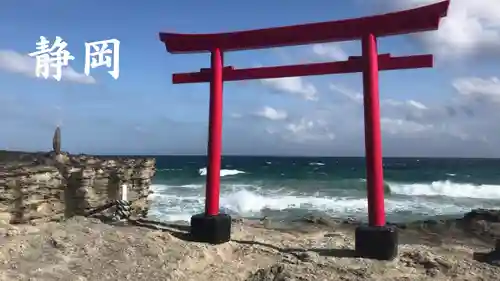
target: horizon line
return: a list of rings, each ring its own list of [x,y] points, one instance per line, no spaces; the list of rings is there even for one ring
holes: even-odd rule
[[[108,157],[112,156],[121,157],[188,157],[207,157],[207,154],[177,154],[173,153],[169,154],[149,153],[142,154],[134,153],[93,153],[73,152],[63,151],[72,155],[78,155],[101,156]],[[246,154],[236,154],[231,153],[227,154],[222,154],[221,157],[258,157],[262,158],[266,157],[281,158],[365,158],[365,156],[357,155],[340,155],[336,156],[332,155],[327,156],[311,155],[274,155],[260,154],[256,155]],[[387,155],[382,158],[395,158],[428,159],[500,159],[500,157],[489,157],[471,156],[467,157],[461,156],[418,156],[412,155],[404,156],[395,156]],[[11,150],[0,150],[0,153],[4,152],[11,153],[28,153],[26,154],[49,153],[53,151],[33,151]]]

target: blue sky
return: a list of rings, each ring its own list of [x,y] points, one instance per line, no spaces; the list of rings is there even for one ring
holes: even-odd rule
[[[51,146],[51,136],[56,125],[62,125],[63,149],[72,152],[150,154],[204,154],[206,150],[208,105],[208,84],[172,85],[171,73],[194,71],[209,65],[209,55],[169,55],[158,38],[159,31],[171,31],[185,33],[208,33],[260,28],[364,16],[407,8],[436,1],[420,0],[329,1],[325,0],[299,1],[195,1],[59,1],[4,0],[0,6],[0,94],[2,135],[0,145],[1,149],[48,150]],[[441,23],[441,31],[415,36],[402,36],[380,39],[379,52],[397,55],[431,53],[436,54],[436,67],[431,69],[382,72],[380,86],[385,154],[399,156],[500,156],[500,129],[495,121],[500,101],[500,31],[500,12],[493,0],[472,1],[452,0],[449,17]],[[224,90],[224,152],[230,154],[317,155],[363,155],[362,109],[359,99],[362,88],[360,74],[343,75],[226,83]],[[268,66],[318,61],[344,60],[347,55],[360,55],[360,42],[350,42],[230,53],[225,56],[225,63],[238,67]],[[53,40],[60,35],[68,44],[68,49],[75,58],[62,81],[46,80],[34,77],[33,60],[25,55],[35,50],[35,44],[41,35]],[[114,81],[105,68],[92,69],[93,84],[81,74],[84,68],[84,43],[113,38],[120,40],[120,78]]]

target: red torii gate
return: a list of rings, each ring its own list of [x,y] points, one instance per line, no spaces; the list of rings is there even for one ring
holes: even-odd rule
[[[378,74],[378,70],[388,70],[433,67],[433,55],[420,55],[393,57],[389,54],[378,54],[376,37],[399,35],[408,33],[437,30],[441,18],[446,16],[449,5],[447,1],[409,10],[368,17],[265,29],[214,34],[190,34],[160,33],[160,39],[165,45],[168,52],[175,54],[211,52],[211,69],[202,69],[198,72],[173,74],[173,84],[210,82],[210,95],[208,157],[205,213],[194,215],[191,219],[191,236],[197,241],[216,244],[230,241],[231,219],[229,215],[219,213],[222,124],[223,97],[222,95],[223,81],[237,81],[241,80],[363,72],[365,136],[369,225],[357,227],[355,235],[356,251],[359,256],[380,259],[393,259],[397,254],[398,237],[396,229],[386,225],[384,205],[384,190],[381,139]],[[354,40],[361,39],[362,45],[362,57],[349,57],[348,61],[241,69],[236,69],[231,66],[223,67],[223,52],[299,45]]]

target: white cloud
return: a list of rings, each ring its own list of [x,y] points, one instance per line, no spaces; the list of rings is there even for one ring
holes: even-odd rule
[[[454,80],[452,84],[459,94],[463,95],[464,97],[469,98],[474,100],[481,99],[497,103],[500,103],[500,79],[496,77],[492,77],[487,79],[475,77],[468,77],[466,78],[461,78]]]
[[[304,81],[301,77],[285,77],[287,78],[282,78],[264,79],[260,80],[263,84],[279,92],[298,96],[306,100],[314,101],[318,100],[316,87],[313,85]]]
[[[381,101],[382,104],[396,107],[404,106],[411,107],[416,109],[423,110],[428,109],[428,107],[422,103],[414,100],[399,101],[391,99],[386,99]]]
[[[401,100],[387,99],[382,99],[380,102],[381,109],[383,114],[390,116],[396,116],[399,118],[403,117],[408,120],[416,121],[417,120],[421,120],[425,116],[429,116],[428,111],[429,113],[430,108],[426,105],[421,102],[412,99],[400,101]]]
[[[286,111],[282,110],[278,110],[268,106],[265,106],[260,110],[255,113],[255,115],[260,117],[275,121],[279,120],[283,120],[287,118],[288,115]]]
[[[419,109],[423,110],[428,109],[428,107],[422,103],[414,100],[409,100],[408,99],[407,104],[416,108]]]
[[[382,117],[381,124],[383,133],[393,141],[404,138],[406,140],[427,139],[432,142],[440,142],[445,137],[462,141],[477,141],[484,142],[490,138],[486,136],[491,130],[489,126],[494,124],[490,121],[496,118],[490,114],[495,111],[487,111],[483,108],[478,108],[472,105],[469,100],[472,96],[476,101],[479,96],[484,100],[490,101],[494,100],[498,101],[500,94],[499,88],[500,82],[497,78],[484,79],[478,78],[461,78],[454,81],[453,85],[462,98],[449,100],[442,104],[428,105],[413,99],[404,100],[386,99],[380,99]],[[357,107],[362,107],[363,98],[361,93],[339,85],[330,84],[329,88],[333,91],[347,97],[349,102]],[[363,124],[363,114],[352,114],[350,120],[343,118],[342,124]],[[339,130],[352,134],[356,132],[338,125]],[[478,117],[475,111],[481,111],[482,117]],[[335,119],[333,112],[331,119]]]
[[[287,143],[303,144],[307,144],[311,142],[320,143],[330,143],[337,138],[334,132],[335,123],[328,122],[317,114],[306,114],[307,116],[305,116],[294,118],[286,123],[282,123],[272,124],[265,129],[268,134],[278,136],[283,141]]]
[[[440,27],[438,31],[430,32],[425,33],[419,36],[425,44],[434,53],[442,58],[449,59],[461,58],[463,56],[472,56],[488,54],[500,54],[500,2],[497,0],[452,0],[450,6],[448,16],[442,19]],[[442,1],[440,0],[386,0],[384,1],[399,9],[404,9]]]
[[[312,50],[314,54],[323,58],[325,58],[336,61],[342,61],[347,60],[348,56],[342,49],[339,45],[338,43],[330,43],[326,44],[315,44],[312,46]]]
[[[430,124],[423,124],[418,122],[401,119],[389,118],[383,117],[385,118],[381,118],[381,127],[382,131],[393,135],[398,134],[402,134],[405,136],[411,134],[422,133],[434,129],[434,125]]]
[[[346,97],[353,102],[361,104],[363,103],[363,96],[361,93],[357,92],[345,87],[339,85],[333,84],[329,84],[329,89],[335,92],[337,92],[341,94]]]
[[[381,98],[381,126],[384,143],[384,154],[388,156],[436,156],[483,157],[500,156],[500,151],[495,144],[500,142],[499,130],[500,110],[500,79],[496,78],[463,77],[449,82],[455,88],[455,95],[446,100],[435,99],[435,102],[423,102],[414,98],[403,99]],[[362,155],[364,149],[363,100],[360,92],[332,83],[329,88],[345,99],[343,103],[341,99],[310,104],[304,107],[295,107],[288,109],[285,122],[268,122],[263,129],[268,135],[270,141],[282,148],[300,153],[313,154],[323,153],[339,155]],[[267,110],[267,116],[278,116],[271,110]],[[436,94],[440,94],[440,89],[436,89]],[[262,116],[266,110],[261,110]],[[481,102],[477,102],[479,97]]]
[[[329,123],[324,120],[320,119],[313,120],[303,117],[298,120],[294,122],[291,122],[285,125],[285,130],[283,133],[283,138],[288,141],[300,143],[310,141],[326,141],[330,142],[336,138],[336,136],[331,127]]]
[[[411,99],[404,101],[400,101],[392,99],[381,99],[380,102],[381,106],[386,106],[397,108],[401,108],[406,107],[411,109],[420,110],[425,110],[429,108],[422,103]],[[329,85],[329,89],[342,95],[346,97],[351,101],[357,104],[363,104],[363,95],[361,93],[340,85],[331,83]]]
[[[36,77],[35,73],[36,65],[35,58],[24,55],[12,50],[0,50],[0,69],[10,72],[17,73],[32,77]],[[78,83],[85,84],[93,84],[97,81],[91,76],[86,76],[85,74],[76,72],[73,68],[69,67],[64,67],[62,74],[62,80]]]

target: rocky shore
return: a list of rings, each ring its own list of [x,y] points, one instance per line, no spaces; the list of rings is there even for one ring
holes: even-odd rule
[[[119,199],[122,184],[126,184],[129,188],[128,194],[131,200],[145,201],[149,193],[149,187],[155,171],[155,164],[154,159],[141,159],[137,158],[121,159],[105,159],[93,156],[83,155],[72,155],[65,153],[56,154],[52,153],[38,154],[18,153],[18,162],[8,162],[0,158],[0,220],[5,222],[22,223],[33,220],[50,219],[60,216],[82,215],[88,210],[102,205],[112,200]],[[135,211],[138,213],[145,213],[146,209]],[[145,209],[146,203],[142,202]]]
[[[459,219],[431,220],[394,225],[399,228],[400,238],[399,257],[392,261],[379,261],[360,258],[354,252],[354,230],[360,223],[356,221],[314,216],[303,218],[293,222],[272,221],[267,218],[252,220],[233,218],[232,241],[218,246],[192,242],[189,233],[189,226],[185,224],[168,224],[146,220],[149,186],[155,171],[155,159],[139,158],[102,157],[83,155],[72,155],[61,151],[60,129],[55,130],[52,152],[31,153],[0,151],[0,255],[0,281],[81,281],[114,280],[231,281],[382,280],[386,281],[406,280],[410,281],[427,280],[500,280],[500,210],[473,210]],[[129,187],[129,200],[133,200],[132,219],[121,223],[107,223],[106,217],[109,213],[90,215],[92,210],[120,197],[120,187],[123,183]]]
[[[52,152],[32,152],[0,151],[0,221],[8,223],[24,223],[37,220],[46,220],[77,215],[83,215],[90,210],[120,198],[121,186],[126,184],[128,188],[128,199],[134,201],[133,212],[135,216],[143,216],[147,211],[147,198],[151,182],[155,172],[155,158],[125,157],[108,157],[85,155],[73,155],[61,150],[61,129],[57,128],[54,134]]]
[[[291,224],[268,221],[249,221],[234,218],[232,241],[221,245],[209,245],[190,241],[189,226],[178,224],[160,224],[143,220],[133,220],[125,225],[112,225],[104,223],[97,219],[78,216],[58,222],[16,225],[0,224],[0,280],[66,281],[79,280],[179,280],[230,281],[342,280],[499,280],[500,267],[490,260],[479,258],[493,249],[495,238],[500,236],[500,211],[486,210],[476,210],[457,220],[417,222],[399,226],[401,240],[399,257],[391,262],[363,259],[355,256],[352,250],[354,246],[353,231],[357,223],[326,218],[306,218]]]

